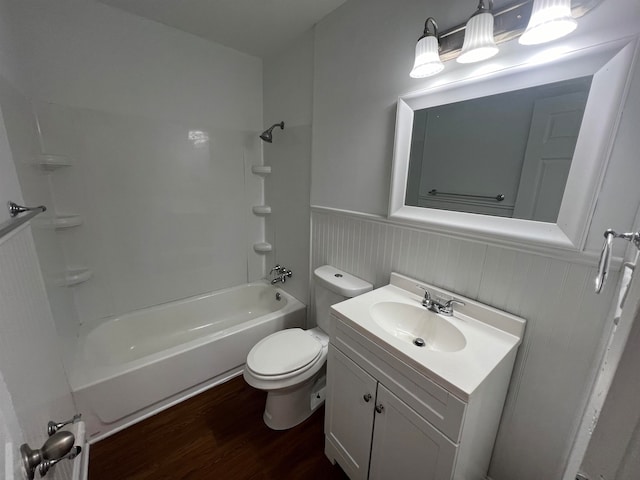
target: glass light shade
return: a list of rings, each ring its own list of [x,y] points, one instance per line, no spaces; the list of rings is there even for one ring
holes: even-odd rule
[[[571,10],[571,0],[534,0],[532,12],[527,28],[523,34],[519,39],[519,43],[525,45],[533,45],[548,42],[562,37],[572,32],[577,26],[577,21],[572,17]]]
[[[481,61],[490,58],[497,54],[499,50],[495,42],[493,33],[494,21],[494,17],[490,12],[476,14],[471,17],[466,25],[463,46],[460,54],[457,58],[457,63],[472,63]]]
[[[440,59],[438,51],[438,41],[436,37],[431,35],[429,35],[422,38],[417,42],[415,54],[415,60],[413,68],[410,73],[410,77],[415,78],[422,78],[437,74],[444,69],[444,65]]]

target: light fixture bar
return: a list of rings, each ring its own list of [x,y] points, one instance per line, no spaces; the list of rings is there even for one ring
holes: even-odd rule
[[[494,36],[496,45],[518,37],[525,31],[530,17],[533,5],[533,0],[519,0],[492,11],[494,18]],[[463,46],[466,22],[445,30],[439,34],[440,46],[440,58],[443,62],[457,58]],[[572,0],[572,14],[574,18],[580,18],[600,4],[604,0]]]

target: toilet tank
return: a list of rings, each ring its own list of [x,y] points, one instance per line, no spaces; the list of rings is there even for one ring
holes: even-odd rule
[[[323,331],[328,332],[329,318],[330,315],[329,310],[332,305],[367,292],[373,290],[373,285],[357,277],[329,265],[325,265],[315,269],[314,274],[315,285],[314,292],[316,323]]]

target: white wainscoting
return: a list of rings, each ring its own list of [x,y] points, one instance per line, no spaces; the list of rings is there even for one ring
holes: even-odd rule
[[[390,272],[395,271],[447,289],[525,318],[528,322],[523,343],[519,351],[490,469],[493,480],[561,479],[570,446],[584,408],[600,355],[604,330],[608,328],[609,309],[618,274],[612,274],[604,293],[598,296],[593,293],[594,266],[444,236],[391,223],[386,219],[314,208],[312,214],[312,270],[323,264],[330,264],[371,282],[377,287],[388,284]]]

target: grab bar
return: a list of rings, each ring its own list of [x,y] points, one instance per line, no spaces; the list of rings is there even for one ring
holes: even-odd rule
[[[493,196],[484,195],[468,194],[444,192],[433,189],[428,192],[428,194],[433,195],[437,195],[458,196],[476,198],[490,199],[495,200],[499,202],[503,201],[505,198],[505,194],[500,194]]]
[[[611,229],[607,229],[604,233],[605,240],[602,249],[598,266],[598,272],[595,281],[595,291],[598,295],[600,293],[605,283],[608,276],[610,266],[612,246],[613,240],[619,238],[632,242],[640,251],[640,232],[630,233],[618,233]]]
[[[11,218],[0,225],[0,239],[4,238],[8,234],[40,213],[44,212],[47,208],[44,205],[36,207],[24,207],[10,201],[7,205],[9,212]],[[19,213],[26,213],[27,214],[18,217]]]

